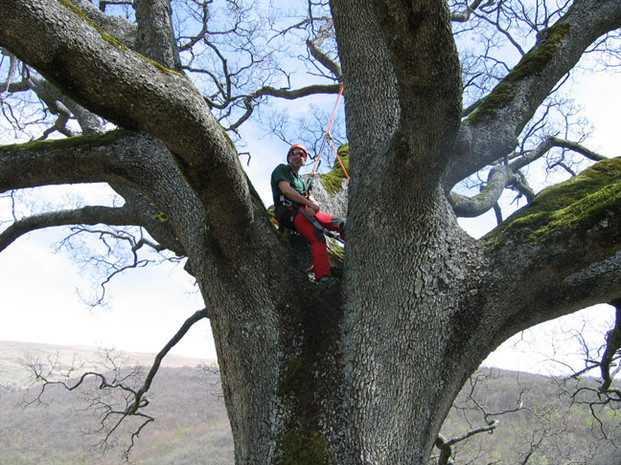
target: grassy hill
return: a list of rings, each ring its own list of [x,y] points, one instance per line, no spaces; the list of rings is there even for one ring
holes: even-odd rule
[[[478,372],[463,389],[441,433],[447,442],[478,430],[483,431],[451,446],[456,464],[605,465],[621,464],[621,454],[618,448],[621,414],[616,406],[592,407],[588,402],[596,399],[589,388],[597,386],[592,379],[577,385],[564,383],[560,380],[521,373],[485,369]],[[128,367],[133,363],[147,366],[152,360],[153,354],[106,354],[107,363],[103,365],[101,355],[88,348],[62,347],[0,343],[0,464],[5,465],[109,465],[122,463],[131,437],[130,431],[136,424],[127,424],[110,437],[110,445],[117,446],[106,450],[99,445],[105,436],[101,430],[102,392],[94,382],[71,393],[60,386],[54,386],[29,407],[24,405],[36,400],[40,391],[38,387],[25,387],[24,381],[29,377],[23,361],[43,367],[48,363],[66,368],[80,363],[83,369],[110,369],[111,358]],[[153,383],[146,412],[157,418],[143,429],[129,455],[129,463],[137,465],[233,465],[232,440],[217,372],[213,365],[199,360],[175,358],[166,362]],[[135,371],[126,368],[116,373],[126,377],[126,383],[141,383],[146,368],[134,378]]]

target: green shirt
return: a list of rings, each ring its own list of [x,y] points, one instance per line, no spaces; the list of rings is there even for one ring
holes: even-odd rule
[[[273,170],[271,177],[271,186],[275,208],[275,214],[278,216],[283,207],[281,200],[281,196],[282,194],[278,186],[279,181],[284,180],[288,182],[291,187],[304,196],[307,189],[307,185],[298,174],[296,174],[288,164],[280,164]]]

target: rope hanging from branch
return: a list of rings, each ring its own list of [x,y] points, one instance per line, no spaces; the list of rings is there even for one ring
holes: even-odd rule
[[[321,143],[320,148],[316,156],[313,168],[310,174],[312,180],[317,173],[320,164],[321,156],[327,144],[331,147],[347,179],[351,179],[332,141],[333,139],[331,134],[331,130],[335,119],[337,111],[344,88],[342,83],[340,88],[334,107]]]

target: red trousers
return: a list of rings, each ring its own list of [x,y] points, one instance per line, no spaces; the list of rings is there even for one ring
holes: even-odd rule
[[[326,240],[324,234],[313,225],[301,212],[306,212],[306,209],[300,208],[300,212],[295,215],[294,222],[295,228],[304,238],[309,244],[314,268],[315,277],[316,281],[325,276],[331,276],[330,266],[327,251]],[[327,230],[339,232],[343,238],[344,232],[342,225],[342,220],[333,222],[333,216],[322,212],[316,212],[313,218]]]

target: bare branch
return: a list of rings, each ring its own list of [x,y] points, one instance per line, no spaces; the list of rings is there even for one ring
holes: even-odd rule
[[[466,4],[464,10],[461,12],[453,12],[451,15],[451,20],[455,22],[467,22],[471,17],[473,13],[481,4],[483,0],[475,0],[469,5]],[[494,4],[493,3],[494,0],[486,0],[486,5]]]
[[[469,431],[460,437],[451,439],[447,439],[443,436],[439,435],[435,442],[435,446],[440,450],[440,456],[438,460],[438,465],[451,465],[455,462],[451,459],[452,453],[452,446],[460,442],[465,441],[473,436],[482,433],[492,433],[500,423],[496,420],[490,422],[487,426],[480,427]]]
[[[185,335],[194,324],[201,320],[209,317],[209,313],[206,307],[204,309],[197,311],[184,322],[184,323],[174,336],[156,356],[149,372],[141,388],[136,391],[136,399],[133,408],[138,409],[144,395],[150,388],[152,382],[164,358],[168,353]]]
[[[340,89],[340,84],[324,84],[326,85],[316,84],[297,89],[288,89],[284,88],[278,89],[268,86],[264,87],[249,95],[244,100],[244,104],[246,111],[238,120],[228,128],[232,130],[237,130],[251,115],[254,110],[255,106],[253,102],[263,97],[271,96],[291,100],[318,94],[338,94]]]
[[[333,23],[330,18],[325,24],[321,26],[317,35],[313,39],[309,39],[306,41],[310,54],[316,59],[332,73],[336,79],[341,80],[342,76],[342,71],[339,63],[334,59],[329,56],[326,52],[321,49],[323,42],[329,37],[333,35]]]
[[[53,359],[48,360],[48,366],[39,362],[28,363],[37,383],[42,383],[34,399],[25,405],[41,403],[44,393],[53,386],[60,386],[69,391],[75,391],[84,386],[87,380],[96,380],[98,393],[91,397],[91,407],[101,409],[100,424],[100,430],[104,435],[99,445],[105,449],[113,447],[111,439],[119,430],[120,426],[130,418],[137,418],[139,421],[132,431],[129,440],[129,444],[125,450],[123,455],[128,456],[135,444],[136,439],[145,427],[156,418],[143,412],[144,408],[149,405],[149,401],[145,396],[149,390],[164,358],[168,353],[185,335],[196,322],[208,317],[208,309],[201,309],[188,318],[174,336],[156,356],[151,368],[140,387],[136,388],[131,386],[130,381],[139,376],[140,370],[136,367],[125,374],[109,350],[105,352],[106,364],[111,366],[112,372],[111,376],[95,371],[86,371],[76,378],[71,379],[79,368],[73,365],[65,371],[61,371],[58,361]],[[119,400],[122,404],[118,406],[103,398],[100,393],[105,391],[121,393]]]
[[[476,217],[492,209],[506,188],[512,186],[530,201],[534,198],[535,193],[528,185],[524,176],[520,174],[519,170],[542,157],[555,147],[562,147],[579,153],[589,159],[595,161],[604,160],[608,158],[590,150],[578,143],[550,136],[543,140],[535,149],[515,152],[507,157],[513,160],[509,165],[496,166],[491,169],[486,184],[475,197],[467,197],[453,192],[449,193],[449,200],[456,214],[461,217]],[[571,172],[572,177],[576,174]]]
[[[621,347],[621,298],[610,302],[610,305],[614,306],[616,310],[616,322],[614,328],[609,331],[606,336],[606,347],[600,363],[601,369],[601,373],[603,381],[600,387],[600,392],[608,391],[612,383],[613,379],[611,375],[611,370],[613,362],[618,361],[618,356],[616,359],[615,357]]]

